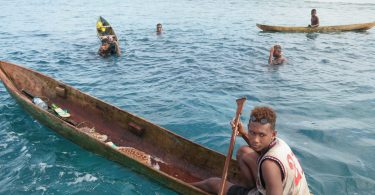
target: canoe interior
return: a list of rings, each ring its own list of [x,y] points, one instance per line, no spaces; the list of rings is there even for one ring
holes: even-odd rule
[[[265,25],[261,24],[257,24],[257,27],[264,31],[286,32],[326,32],[347,31],[364,31],[370,29],[375,26],[375,22],[371,22],[369,23],[353,24],[347,25],[327,26],[321,26],[312,28],[308,27],[297,27],[277,26]]]
[[[107,20],[106,20],[102,17],[100,16],[97,22],[98,24],[98,22],[102,22],[103,26],[107,26],[105,31],[104,32],[99,30],[100,29],[97,29],[97,33],[100,40],[102,40],[101,37],[101,36],[108,35],[113,35],[115,40],[118,41],[118,39],[112,27]]]
[[[183,183],[187,183],[199,181],[213,176],[217,177],[221,177],[225,156],[188,140],[150,122],[102,101],[42,74],[26,68],[5,62],[0,62],[0,77],[7,77],[2,79],[6,86],[13,86],[15,93],[32,105],[31,100],[21,93],[21,89],[25,89],[34,95],[48,100],[48,104],[54,103],[58,105],[62,108],[68,110],[71,115],[71,119],[81,124],[80,127],[94,127],[97,132],[108,136],[108,140],[119,146],[132,147],[147,154],[151,155],[152,165],[157,163],[160,168],[154,172],[162,172]],[[234,183],[239,182],[239,169],[235,160],[232,160],[230,166],[228,174],[228,180]],[[140,135],[131,131],[130,122],[142,128],[145,131]],[[74,129],[80,131],[79,127]]]

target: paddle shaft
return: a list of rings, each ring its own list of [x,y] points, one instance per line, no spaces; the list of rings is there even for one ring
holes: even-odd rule
[[[230,144],[226,158],[223,171],[220,187],[219,195],[223,195],[226,181],[229,167],[230,160],[232,159],[232,155],[234,147],[238,129],[238,125],[240,118],[241,113],[243,108],[243,106],[246,100],[245,96],[244,98],[236,99],[237,106],[236,115],[234,121],[235,128],[232,131],[231,139]]]
[[[242,134],[241,132],[241,136],[249,146],[251,145],[248,137],[246,134]]]

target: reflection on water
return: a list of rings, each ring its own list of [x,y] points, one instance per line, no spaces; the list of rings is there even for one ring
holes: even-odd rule
[[[309,39],[314,40],[317,38],[318,38],[318,37],[320,33],[306,33],[306,37]]]

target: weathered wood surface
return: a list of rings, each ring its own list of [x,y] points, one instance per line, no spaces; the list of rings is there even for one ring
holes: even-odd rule
[[[199,181],[211,177],[220,177],[225,160],[225,156],[188,140],[176,134],[150,122],[140,117],[109,104],[38,72],[13,64],[0,61],[0,78],[9,92],[23,108],[39,121],[60,135],[88,150],[94,152],[145,175],[166,186],[182,194],[208,194],[188,183]],[[70,111],[71,119],[82,125],[73,126],[52,113],[41,109],[32,103],[26,96],[21,93],[22,88],[36,96],[49,98],[49,103],[56,103],[61,107]],[[108,140],[122,147],[131,147],[143,154],[151,155],[151,164],[146,164],[132,155],[128,155],[87,134],[81,129],[84,125],[89,128],[95,128],[96,132],[108,136]],[[228,173],[228,180],[235,183],[239,181],[239,169],[236,162],[233,158]],[[143,130],[141,134],[128,129],[135,127]],[[159,168],[155,167],[157,163]]]

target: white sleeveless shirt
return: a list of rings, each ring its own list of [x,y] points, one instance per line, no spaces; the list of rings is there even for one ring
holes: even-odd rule
[[[263,155],[258,158],[258,175],[256,183],[258,192],[252,191],[248,195],[257,194],[261,194],[266,195],[265,183],[264,182],[261,173],[261,166],[264,160],[272,160],[278,164],[280,168],[282,176],[283,195],[310,195],[308,185],[304,173],[300,164],[298,160],[290,148],[282,139],[276,138],[270,145],[268,151]]]

